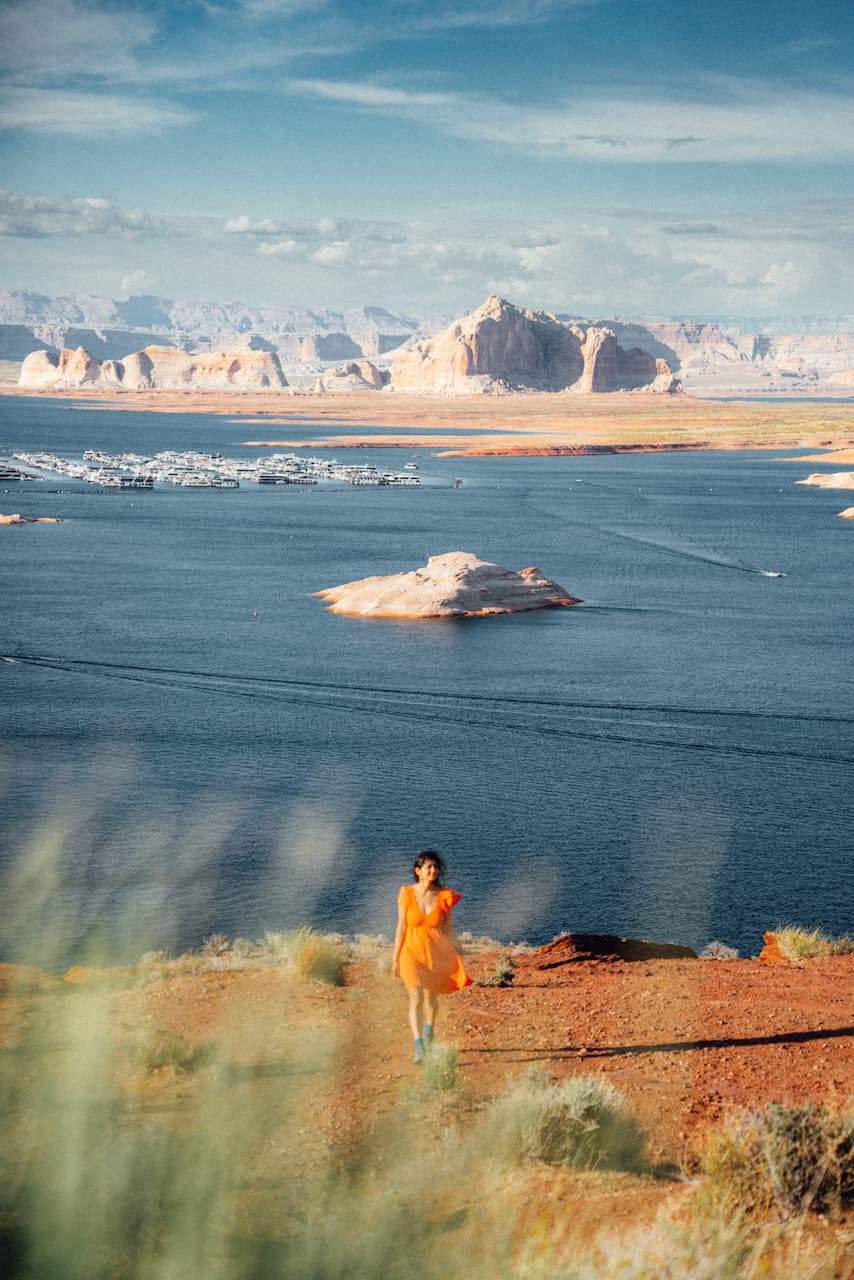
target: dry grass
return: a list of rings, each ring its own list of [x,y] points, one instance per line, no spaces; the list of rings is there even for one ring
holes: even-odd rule
[[[809,931],[794,925],[784,925],[774,930],[780,952],[787,959],[798,962],[825,955],[841,955],[854,953],[854,938],[846,936],[835,939],[819,928]]]
[[[462,1078],[459,1051],[456,1045],[448,1043],[435,1043],[428,1046],[421,1068],[421,1077],[426,1089],[437,1094],[450,1094],[460,1089],[462,1085]]]
[[[567,1171],[544,1162],[601,1170],[641,1167],[641,1134],[620,1096],[599,1077],[575,1076],[557,1086],[540,1074],[514,1082],[477,1112],[460,1091],[459,1060],[455,1045],[437,1045],[425,1063],[420,1087],[382,1123],[366,1132],[341,1165],[320,1150],[319,1080],[333,1097],[339,1072],[352,1073],[354,1045],[342,1041],[330,1056],[323,1044],[317,1013],[347,996],[329,990],[303,991],[309,1022],[288,1041],[293,1057],[280,1067],[265,1038],[257,1047],[260,1075],[241,1038],[238,1063],[207,1071],[209,1046],[161,1028],[144,1032],[154,1005],[149,985],[122,991],[96,985],[28,993],[14,1051],[0,1055],[0,1150],[5,1183],[0,1210],[0,1265],[17,1280],[254,1280],[410,1280],[414,1258],[424,1280],[460,1275],[522,1280],[829,1280],[843,1249],[830,1228],[779,1222],[776,1201],[757,1201],[746,1215],[726,1157],[726,1195],[715,1195],[715,1168],[701,1175],[710,1193],[675,1183],[658,1218],[588,1231],[575,1220],[579,1198],[605,1198],[597,1224],[606,1223],[623,1199],[658,1185],[646,1174]],[[549,1178],[574,1178],[576,1201],[536,1199]],[[118,1068],[135,1049],[147,1077],[136,1093]],[[805,1151],[806,1134],[831,1131],[805,1110],[797,1141]],[[295,955],[291,935],[273,935],[278,963]],[[738,1173],[747,1188],[756,1186],[752,1165]],[[810,1202],[812,1209],[830,1203],[823,1191]],[[416,1118],[421,1139],[410,1141]],[[716,1140],[734,1146],[725,1132]]]
[[[799,1107],[772,1103],[762,1111],[744,1110],[729,1114],[722,1125],[702,1135],[698,1143],[698,1166],[706,1180],[708,1192],[722,1205],[760,1214],[787,1217],[801,1215],[813,1210],[836,1212],[844,1199],[854,1194],[854,1103],[843,1107],[820,1106],[811,1101]]]
[[[337,986],[344,985],[344,964],[346,959],[345,940],[339,935],[322,935],[306,925],[295,930],[284,933],[266,933],[264,943],[268,955],[279,962],[283,961],[293,967],[300,976]]]
[[[635,1170],[641,1167],[644,1138],[642,1131],[619,1092],[603,1078],[594,1076],[572,1076],[557,1084],[552,1083],[536,1068],[524,1077],[511,1080],[503,1092],[488,1105],[480,1124],[480,1139],[486,1151],[511,1164],[535,1160],[582,1169],[606,1168]]]
[[[474,984],[479,986],[504,988],[510,986],[514,978],[516,967],[516,961],[512,955],[506,954],[499,957],[491,974],[474,979]]]

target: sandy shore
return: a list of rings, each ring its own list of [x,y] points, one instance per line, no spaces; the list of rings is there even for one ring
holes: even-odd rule
[[[714,402],[683,395],[670,397],[637,393],[604,395],[542,394],[454,398],[390,393],[323,395],[258,392],[159,391],[122,393],[77,389],[47,394],[0,386],[0,396],[57,399],[87,409],[238,416],[243,424],[265,427],[244,442],[257,447],[398,447],[428,450],[444,456],[525,456],[675,450],[811,448],[842,449],[854,447],[854,411],[851,404]],[[300,438],[282,439],[275,426],[300,427]]]

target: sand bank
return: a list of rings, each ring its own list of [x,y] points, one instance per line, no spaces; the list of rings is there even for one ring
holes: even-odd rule
[[[854,449],[854,422],[850,404],[714,402],[683,395],[671,397],[643,394],[576,395],[540,394],[456,398],[377,392],[313,395],[242,392],[157,391],[122,393],[77,389],[49,394],[85,409],[192,414],[220,414],[239,418],[243,424],[291,427],[291,434],[266,430],[248,443],[264,447],[397,447],[437,451],[447,456],[525,456],[667,450],[821,448]],[[35,395],[16,388],[0,387],[0,395]]]

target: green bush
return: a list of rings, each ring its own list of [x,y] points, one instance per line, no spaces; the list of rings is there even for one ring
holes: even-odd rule
[[[794,925],[779,926],[774,932],[781,954],[787,959],[794,961],[802,961],[824,955],[840,955],[854,953],[854,938],[848,937],[832,938],[819,928],[809,931]]]
[[[337,986],[344,985],[344,952],[340,941],[337,937],[321,934],[306,925],[286,933],[266,933],[265,946],[269,955],[284,960],[293,967],[300,976]]]
[[[191,1072],[211,1061],[212,1047],[208,1042],[194,1042],[177,1033],[158,1033],[131,1046],[131,1058],[141,1070],[150,1071],[170,1067],[183,1072]]]
[[[474,985],[485,987],[497,987],[504,988],[510,986],[515,975],[516,963],[515,959],[509,955],[504,955],[497,960],[492,974],[486,977],[479,978],[474,980]]]
[[[836,1211],[842,1198],[854,1194],[854,1105],[841,1110],[809,1101],[801,1105],[786,1106],[773,1101],[764,1111],[748,1110],[732,1113],[720,1128],[707,1133],[699,1143],[699,1167],[706,1176],[713,1196],[756,1212],[776,1210],[783,1218],[811,1210]]]
[[[452,1093],[462,1084],[458,1048],[455,1044],[440,1043],[431,1045],[426,1052],[422,1066],[422,1080],[429,1090],[436,1093]]]
[[[533,1160],[585,1169],[602,1168],[634,1170],[640,1167],[644,1141],[642,1130],[629,1111],[621,1093],[599,1076],[574,1076],[560,1083],[550,1083],[541,1071],[534,1069],[525,1077],[510,1081],[504,1092],[491,1102],[482,1119],[481,1136],[484,1147],[490,1153],[514,1163]]]

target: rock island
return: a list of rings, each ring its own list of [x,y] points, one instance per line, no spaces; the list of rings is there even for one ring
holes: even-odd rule
[[[378,618],[419,619],[485,616],[572,605],[581,603],[558,584],[546,578],[534,567],[513,571],[483,560],[470,553],[456,551],[428,558],[427,565],[412,572],[370,577],[317,592],[318,596],[327,601],[331,612]]]

